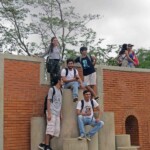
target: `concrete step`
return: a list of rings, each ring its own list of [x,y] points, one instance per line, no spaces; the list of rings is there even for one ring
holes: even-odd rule
[[[141,147],[137,146],[132,146],[128,147],[117,147],[117,150],[137,150]]]
[[[99,132],[99,139],[98,143],[99,147],[99,150],[116,150],[115,141],[115,128],[114,113],[112,112],[104,112],[102,115],[101,120],[105,122],[103,123],[105,123],[103,127]],[[94,150],[96,149],[91,149]]]
[[[78,140],[77,138],[65,138],[63,141],[63,150],[88,150],[88,143],[86,139],[82,140]]]
[[[92,137],[90,142],[88,142],[88,150],[98,150],[98,133],[97,133]],[[87,133],[94,127],[87,125],[86,125],[85,128],[86,133]]]
[[[122,135],[117,135],[115,136],[116,140],[116,147],[131,147],[131,143],[130,136],[129,134],[120,134]]]

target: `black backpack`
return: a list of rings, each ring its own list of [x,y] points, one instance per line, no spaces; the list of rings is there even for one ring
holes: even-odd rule
[[[84,100],[81,100],[81,110],[80,111],[82,112],[84,105]],[[94,104],[93,100],[89,100],[91,101],[92,108],[94,112]]]
[[[74,78],[76,75],[76,70],[77,69],[73,68],[74,72]],[[68,74],[68,68],[65,68],[66,72],[66,77]]]
[[[44,114],[46,114],[47,106],[47,101],[48,95],[46,95],[44,102]],[[52,86],[53,92],[51,101],[53,104],[53,97],[55,94],[55,90],[54,86]],[[62,96],[62,90],[60,88],[61,94]]]

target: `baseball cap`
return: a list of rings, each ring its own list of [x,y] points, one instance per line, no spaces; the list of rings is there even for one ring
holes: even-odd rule
[[[135,45],[129,44],[128,43],[128,47],[133,47]]]

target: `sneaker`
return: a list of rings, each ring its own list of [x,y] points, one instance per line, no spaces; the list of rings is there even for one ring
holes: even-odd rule
[[[44,150],[52,150],[49,145],[45,145],[45,146]]]
[[[99,97],[97,96],[93,99],[98,100],[99,100]]]
[[[73,103],[74,102],[78,101],[78,97],[76,97],[73,99]]]
[[[40,150],[44,150],[45,144],[41,143],[40,143],[38,147]]]
[[[86,139],[90,142],[91,141],[91,137],[88,135],[87,134]]]
[[[86,136],[82,135],[78,137],[78,140],[82,140],[86,138],[84,137]]]

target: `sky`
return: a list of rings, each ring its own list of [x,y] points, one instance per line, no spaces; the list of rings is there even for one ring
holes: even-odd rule
[[[112,44],[122,45],[124,43],[130,43],[134,45],[134,49],[141,48],[150,48],[150,0],[71,0],[72,5],[76,8],[76,12],[78,12],[82,15],[91,13],[92,14],[99,14],[101,15],[101,19],[96,21],[91,22],[88,26],[95,30],[97,33],[97,37],[99,38],[106,39],[103,41],[103,45]]]

